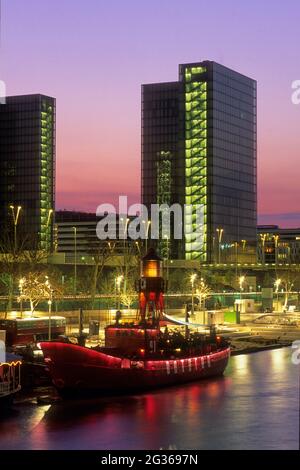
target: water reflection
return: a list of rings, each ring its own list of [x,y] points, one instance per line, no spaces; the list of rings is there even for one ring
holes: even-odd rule
[[[283,350],[277,349],[279,350],[274,350],[271,356],[270,357],[272,364],[273,371],[277,373],[281,373],[283,372],[285,367],[286,367],[286,356],[287,355],[283,354]]]
[[[177,387],[160,390],[148,394],[117,397],[104,397],[88,402],[79,401],[67,402],[49,407],[21,407],[0,426],[0,448],[67,449],[156,449],[174,446],[178,449],[205,449],[298,448],[299,418],[298,368],[291,363],[289,349],[282,349],[249,355],[233,357],[224,377]]]
[[[249,355],[239,355],[235,357],[234,365],[236,374],[243,376],[248,375],[249,375],[249,365],[250,361],[249,359]]]

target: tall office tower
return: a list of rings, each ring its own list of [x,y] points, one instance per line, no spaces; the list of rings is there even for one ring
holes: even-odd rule
[[[8,97],[5,104],[0,104],[0,235],[6,235],[14,241],[14,245],[26,249],[40,249],[51,250],[53,239],[53,223],[55,172],[55,99],[41,95],[28,95]]]
[[[205,262],[220,261],[224,250],[256,243],[256,81],[212,61],[204,61],[199,63],[185,64],[179,65],[179,81],[174,82],[142,85],[142,202],[150,209],[150,204],[177,203],[190,206],[183,218],[184,233],[182,241],[171,240],[171,253],[174,257]],[[202,210],[202,229],[197,234],[196,211],[200,206]]]

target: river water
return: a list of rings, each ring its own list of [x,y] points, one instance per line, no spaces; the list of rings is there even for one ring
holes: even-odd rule
[[[0,418],[0,449],[135,449],[198,449],[299,449],[299,367],[291,363],[291,349],[285,348],[252,354],[232,357],[224,377],[161,390],[147,394],[98,399],[91,402],[80,401],[63,403],[50,406],[38,406],[30,404],[16,406],[9,416]]]

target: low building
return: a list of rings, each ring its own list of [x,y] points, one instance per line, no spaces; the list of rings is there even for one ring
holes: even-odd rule
[[[258,262],[264,264],[300,264],[300,228],[281,228],[276,225],[260,225],[257,230],[258,236]]]
[[[79,263],[89,263],[93,257],[100,253],[106,248],[112,250],[114,256],[126,254],[132,254],[132,251],[141,249],[141,242],[136,242],[128,238],[127,230],[129,218],[116,216],[116,239],[114,233],[108,233],[108,240],[99,240],[96,231],[97,223],[105,216],[99,217],[92,213],[69,211],[58,211],[55,215],[55,236],[56,252],[65,254],[65,263],[74,262],[75,257]],[[124,233],[126,233],[126,237],[122,238]]]

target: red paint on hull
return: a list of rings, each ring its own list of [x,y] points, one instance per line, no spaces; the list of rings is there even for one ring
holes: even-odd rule
[[[231,350],[228,348],[206,355],[174,360],[154,360],[132,361],[124,358],[111,356],[91,349],[59,342],[43,342],[41,346],[55,386],[60,390],[95,391],[114,391],[145,390],[157,387],[184,383],[214,376],[222,375],[227,365]]]

